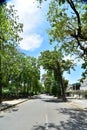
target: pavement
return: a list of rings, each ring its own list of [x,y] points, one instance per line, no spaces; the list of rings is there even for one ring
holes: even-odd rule
[[[28,101],[30,99],[14,99],[16,100],[3,101],[0,105],[0,111],[2,111],[15,106],[24,102]]]
[[[0,111],[6,110],[7,109],[11,107],[13,107],[24,102],[28,101],[30,99],[14,99],[16,100],[4,101],[0,104]],[[75,106],[75,107],[83,110],[87,110],[87,99],[78,99],[68,98],[68,103],[73,106]]]
[[[75,99],[71,98],[73,99],[68,99],[70,105],[74,106],[80,109],[85,110],[87,111],[87,99]]]

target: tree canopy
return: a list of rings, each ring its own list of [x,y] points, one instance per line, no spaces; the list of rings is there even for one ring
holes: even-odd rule
[[[11,71],[13,63],[16,61],[14,61],[16,54],[17,48],[16,48],[18,45],[21,39],[20,35],[19,35],[23,30],[23,24],[19,23],[18,16],[16,14],[16,10],[14,10],[14,6],[12,5],[8,7],[7,8],[7,4],[5,3],[3,4],[1,4],[0,7],[0,65],[1,63],[0,70],[0,98],[1,100],[2,90],[2,86],[3,80],[7,80],[8,77],[9,77],[10,73],[8,75],[8,71]],[[8,76],[6,76],[7,74]]]
[[[52,0],[49,6],[49,10],[47,16],[51,26],[48,32],[50,36],[50,40],[51,42],[55,41],[59,42],[57,43],[62,45],[61,46],[66,52],[70,53],[74,52],[74,54],[78,54],[80,57],[84,55],[84,56],[87,55],[87,32],[86,34],[87,26],[87,20],[86,22],[87,16],[87,7],[86,5],[82,5],[82,2],[75,2],[71,0],[61,1],[63,2],[60,6],[60,2],[59,4],[58,0]]]
[[[87,77],[87,67],[86,69],[87,63],[87,29],[87,4],[82,1],[84,0],[76,0],[78,1],[70,0],[51,0],[49,5],[49,9],[47,15],[47,19],[50,24],[50,28],[48,29],[49,39],[50,37],[50,42],[52,45],[55,41],[57,43],[57,47],[62,49],[61,50],[67,55],[74,55],[75,57],[83,59],[82,69],[83,67],[84,71],[84,74],[83,72],[82,76]],[[40,3],[44,1],[45,0],[38,0]]]
[[[70,71],[71,67],[72,69],[74,65],[72,61],[68,60],[65,61],[63,58],[63,55],[60,50],[56,51],[56,50],[51,51],[47,50],[43,52],[41,52],[41,56],[39,56],[39,64],[43,66],[44,69],[49,71],[53,71],[55,80],[58,82],[58,85],[59,83],[62,89],[62,95],[64,100],[66,100],[65,97],[65,91],[64,87],[63,74],[64,71]]]
[[[0,6],[0,66],[0,103],[1,103],[2,94],[2,90],[7,88],[8,89],[14,93],[18,96],[19,93],[28,93],[28,94],[32,91],[34,91],[36,93],[40,91],[41,89],[41,85],[39,81],[40,79],[40,71],[38,66],[37,59],[33,57],[27,56],[21,52],[20,53],[19,46],[20,42],[22,39],[19,34],[23,32],[23,24],[19,22],[19,17],[17,16],[17,12],[18,11],[14,10],[14,5],[7,6],[7,4],[5,3],[1,5]]]

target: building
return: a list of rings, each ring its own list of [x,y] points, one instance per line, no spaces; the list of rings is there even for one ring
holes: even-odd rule
[[[86,91],[87,89],[87,78],[81,83],[80,90],[82,90]]]

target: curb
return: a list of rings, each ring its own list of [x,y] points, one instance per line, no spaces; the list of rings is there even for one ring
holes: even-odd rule
[[[30,99],[26,99],[26,100],[21,101],[17,103],[10,105],[12,104],[9,104],[3,108],[0,109],[0,111],[3,111],[13,107],[20,104],[25,102],[29,100]]]

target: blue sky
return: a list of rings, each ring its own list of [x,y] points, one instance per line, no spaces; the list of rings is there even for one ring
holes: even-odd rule
[[[48,8],[48,3],[46,2],[43,3],[41,8],[37,8],[38,6],[38,2],[37,4],[36,0],[12,0],[7,3],[9,4],[14,4],[15,6],[15,10],[16,8],[18,12],[17,13],[19,17],[20,22],[22,22],[24,26],[24,30],[22,34],[21,33],[21,37],[23,37],[23,39],[21,43],[20,44],[20,50],[28,55],[32,56],[37,57],[40,55],[40,52],[46,50],[51,49],[55,46],[54,45],[50,45],[49,42],[49,38],[46,31],[49,25],[49,24],[46,20],[46,15]],[[68,79],[70,84],[73,83],[77,82],[81,77],[81,71],[82,73],[81,66],[81,61],[79,62],[78,63],[75,71],[71,71],[71,74],[67,74],[65,73],[64,75],[66,79]]]

